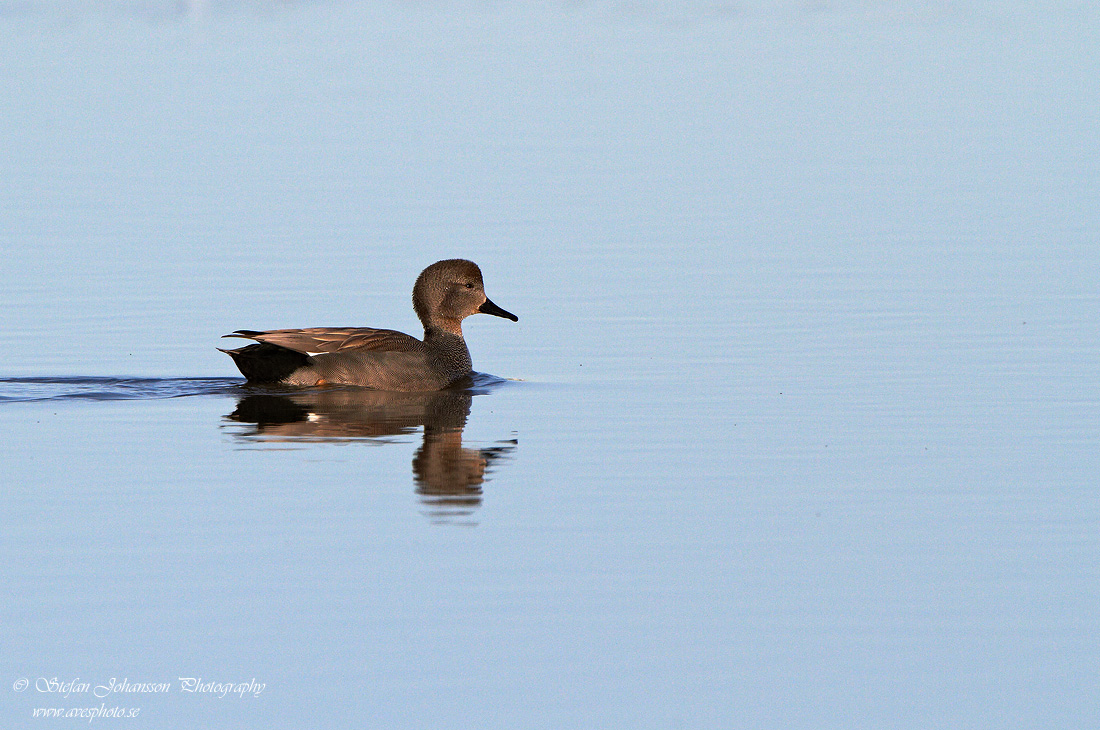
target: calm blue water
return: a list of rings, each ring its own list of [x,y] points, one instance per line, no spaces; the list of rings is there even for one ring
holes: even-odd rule
[[[0,727],[33,728],[71,720],[33,716],[36,709],[137,709],[136,717],[97,717],[93,727],[662,728],[1080,728],[1100,726],[1095,677],[1100,676],[1100,147],[1100,12],[1080,3],[478,3],[30,2],[0,8],[0,351],[0,626]],[[479,378],[470,392],[418,396],[247,388],[217,345],[234,329],[363,324],[419,333],[409,297],[416,274],[434,260],[458,256],[480,263],[489,296],[521,321],[474,317],[465,328]],[[99,693],[113,679],[167,690]]]

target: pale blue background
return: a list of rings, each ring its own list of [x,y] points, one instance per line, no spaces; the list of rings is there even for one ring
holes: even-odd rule
[[[1100,12],[1079,2],[689,2],[499,3],[29,2],[0,5],[0,377],[45,379],[0,382],[0,579],[0,725],[42,728],[31,708],[93,704],[12,689],[18,678],[171,681],[180,676],[267,683],[260,698],[140,697],[137,720],[97,719],[94,727],[661,728],[1080,728],[1100,726],[1100,500],[1096,499],[1100,426]],[[462,442],[483,448],[516,441],[492,470],[476,509],[442,517],[415,493],[410,466],[420,435],[321,443],[257,441],[226,417],[237,404],[232,382],[169,379],[237,377],[217,338],[232,329],[355,324],[417,331],[408,293],[421,267],[453,255],[481,263],[489,295],[521,321],[476,317],[466,328],[476,368],[513,381],[475,397]]]

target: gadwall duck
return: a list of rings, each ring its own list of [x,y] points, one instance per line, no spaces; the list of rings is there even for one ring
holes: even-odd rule
[[[472,361],[462,333],[461,322],[465,317],[480,312],[518,321],[518,317],[491,302],[484,292],[482,274],[478,266],[468,260],[452,259],[435,262],[419,275],[413,288],[413,307],[424,327],[424,341],[394,330],[355,327],[290,329],[264,331],[240,330],[225,336],[252,339],[259,343],[232,350],[220,350],[231,356],[242,374],[252,383],[277,383],[299,386],[345,384],[391,391],[430,391],[441,390],[467,377],[472,371]]]

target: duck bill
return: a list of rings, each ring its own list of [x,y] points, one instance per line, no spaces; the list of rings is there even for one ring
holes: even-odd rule
[[[487,299],[478,309],[479,312],[501,317],[508,319],[514,322],[518,322],[518,317],[496,305],[491,300]]]

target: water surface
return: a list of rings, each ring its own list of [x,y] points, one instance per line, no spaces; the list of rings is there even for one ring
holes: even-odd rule
[[[41,727],[34,708],[137,707],[138,717],[94,720],[126,727],[740,728],[1097,727],[1100,357],[1098,16],[1077,3],[591,3],[583,5],[37,1],[1,12],[0,139],[0,426],[3,727]],[[409,297],[414,278],[427,263],[461,255],[481,264],[490,298],[521,318],[518,324],[474,316],[464,327],[479,377],[472,389],[425,396],[247,387],[217,347],[221,335],[242,328],[363,325],[418,332]],[[48,692],[49,681],[170,683],[168,693]],[[254,689],[241,693],[182,692],[180,677]]]

